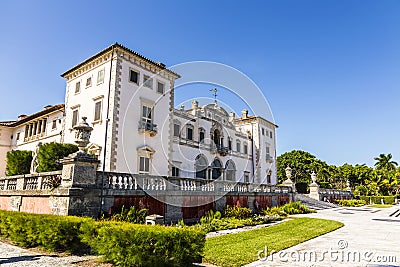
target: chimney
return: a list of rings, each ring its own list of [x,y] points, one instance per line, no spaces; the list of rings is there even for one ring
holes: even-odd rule
[[[23,114],[22,114],[18,116],[18,121],[19,121],[27,117],[27,115]]]
[[[156,64],[163,68],[167,67],[166,66],[164,63],[160,62],[156,62]]]
[[[233,122],[235,118],[235,113],[234,112],[230,112],[229,115],[229,122]]]
[[[246,119],[248,116],[248,111],[249,110],[245,109],[243,111],[242,109],[242,114],[241,118],[244,119]]]

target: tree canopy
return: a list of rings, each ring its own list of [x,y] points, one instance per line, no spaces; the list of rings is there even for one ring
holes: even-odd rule
[[[311,173],[314,172],[317,174],[317,181],[322,187],[329,188],[346,189],[348,180],[354,194],[365,195],[395,195],[400,193],[400,170],[396,161],[392,161],[392,154],[381,154],[376,158],[375,169],[364,164],[359,164],[353,165],[349,164],[345,164],[341,166],[330,165],[308,152],[300,150],[294,150],[289,152],[284,153],[277,158],[277,170],[278,180],[281,184],[286,178],[285,169],[288,166],[292,168],[292,180],[297,183],[303,182],[310,183],[311,179]]]

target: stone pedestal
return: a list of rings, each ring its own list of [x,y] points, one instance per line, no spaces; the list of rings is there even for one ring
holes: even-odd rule
[[[309,185],[310,189],[309,197],[314,199],[316,200],[320,200],[319,193],[319,185],[316,183],[312,183]]]
[[[61,160],[62,165],[63,163],[62,176],[61,187],[68,188],[92,185],[95,185],[96,181],[96,172],[99,161],[90,155],[85,152],[78,151]]]
[[[296,192],[295,184],[293,182],[290,178],[286,179],[282,184],[285,186],[287,186],[292,188],[292,192]]]

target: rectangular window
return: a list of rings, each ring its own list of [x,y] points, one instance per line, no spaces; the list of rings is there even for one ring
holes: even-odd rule
[[[142,157],[142,155],[139,159],[140,163],[139,161],[139,172],[142,173],[149,173],[150,169],[149,170],[150,166],[150,159],[146,157]]]
[[[262,128],[262,135],[265,135],[265,130],[266,129]]]
[[[270,158],[270,147],[267,146],[266,149],[266,159],[269,160]]]
[[[135,83],[135,84],[139,84],[139,74],[138,72],[131,69],[130,72],[129,77],[129,81]]]
[[[187,139],[189,140],[193,140],[193,129],[188,127],[187,130]]]
[[[273,138],[273,133],[274,132],[270,131],[270,138]]]
[[[248,148],[247,144],[244,144],[244,148],[243,146],[244,150],[244,154],[248,154]]]
[[[164,94],[164,84],[160,82],[157,82],[157,92],[161,94]]]
[[[104,82],[104,69],[103,69],[99,71],[98,70],[97,80],[97,84],[100,84]]]
[[[79,114],[79,110],[78,109],[74,109],[76,110],[73,110],[72,117],[72,127],[76,126],[78,123]]]
[[[92,84],[92,78],[90,77],[88,77],[86,81],[86,87],[90,87]]]
[[[237,145],[236,151],[239,152],[241,151],[241,146],[240,142],[237,142],[236,146]]]
[[[228,148],[231,152],[232,148],[232,140],[230,139],[228,139]]]
[[[267,175],[267,183],[270,184],[271,184],[271,175],[269,172]]]
[[[180,135],[180,125],[178,124],[174,124],[174,135],[175,137],[179,137]]]
[[[205,135],[204,131],[200,131],[199,136],[199,142],[203,142],[205,138]]]
[[[52,122],[52,130],[55,130],[57,127],[57,119],[54,119]]]
[[[100,121],[101,119],[102,103],[102,101],[97,101],[96,103],[95,101],[94,117],[94,121]]]
[[[142,121],[146,122],[147,123],[152,123],[152,108],[151,108],[147,106],[143,105],[142,108]]]
[[[180,169],[176,167],[172,167],[172,176],[175,177],[179,177],[180,175]]]
[[[244,181],[245,183],[249,183],[249,173],[248,172],[244,172]]]
[[[150,76],[146,75],[144,75],[143,82],[144,86],[152,89],[153,85],[153,81],[151,77],[150,79]]]
[[[81,93],[80,92],[80,81],[76,83],[75,88],[75,94]]]
[[[16,137],[17,142],[20,138],[20,132],[18,132],[16,136]]]

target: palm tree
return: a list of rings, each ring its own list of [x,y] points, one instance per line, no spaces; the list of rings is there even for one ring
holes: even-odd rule
[[[390,161],[392,160],[392,156],[389,152],[389,154],[380,154],[379,157],[375,157],[374,160],[376,160],[375,166],[377,170],[381,170],[388,171],[396,170],[396,166],[398,166],[398,163],[394,161]]]

